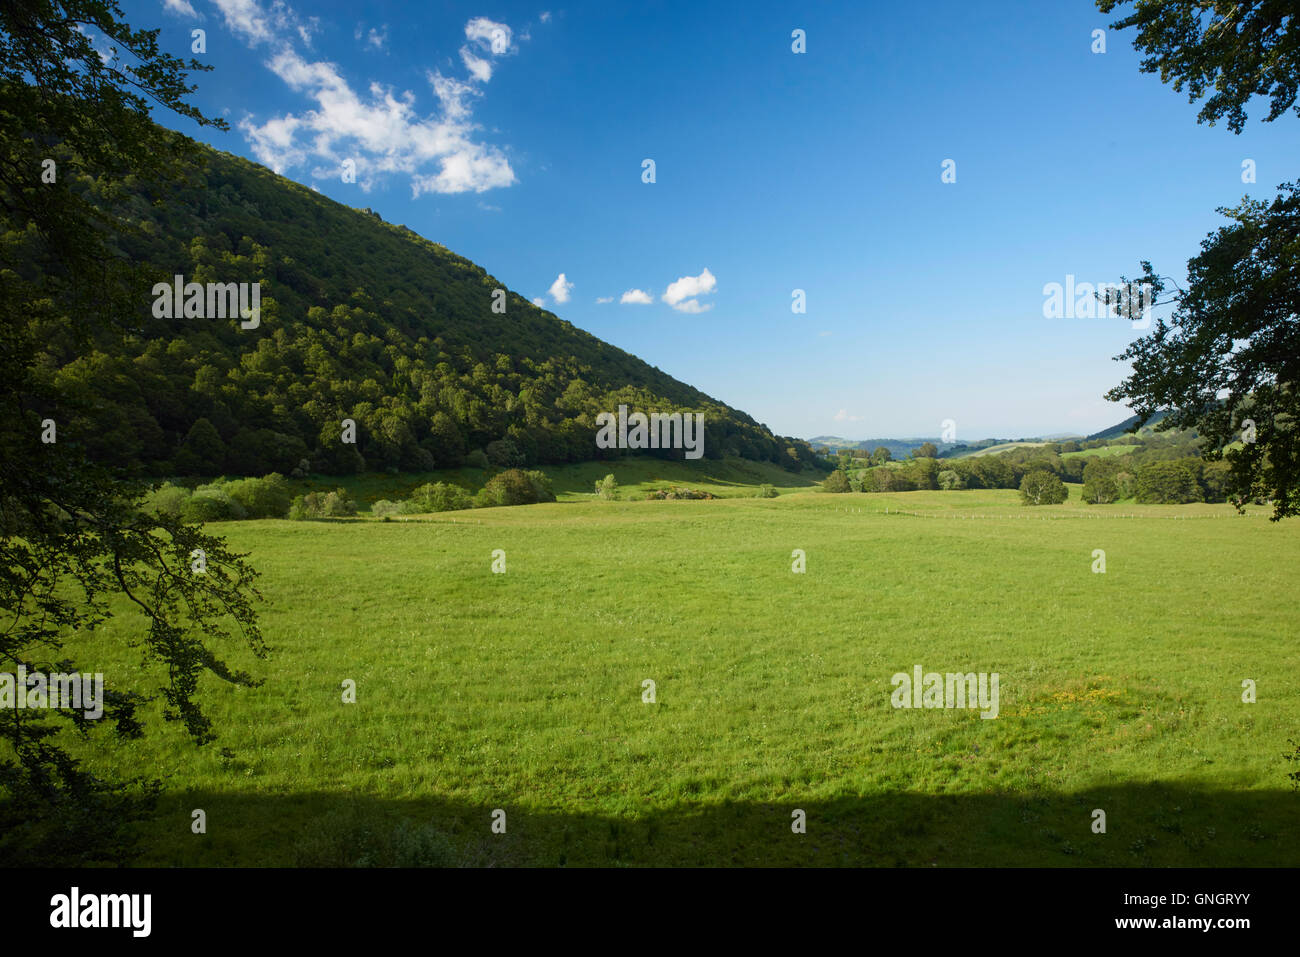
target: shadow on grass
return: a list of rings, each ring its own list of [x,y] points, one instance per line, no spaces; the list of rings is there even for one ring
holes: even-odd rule
[[[522,796],[485,806],[440,799],[396,800],[326,793],[262,796],[194,792],[165,794],[141,835],[146,851],[140,864],[195,866],[860,866],[1130,866],[1135,867],[1294,866],[1300,862],[1300,794],[1287,791],[1223,791],[1157,783],[1116,785],[1074,793],[938,795],[887,793],[812,802],[693,804],[686,794],[678,807],[617,815],[548,810]],[[199,807],[207,813],[207,834],[191,834],[191,811]],[[806,813],[806,834],[792,833],[792,813],[797,807]],[[492,833],[493,809],[506,811],[506,833]],[[1106,834],[1093,833],[1094,808],[1106,811]]]

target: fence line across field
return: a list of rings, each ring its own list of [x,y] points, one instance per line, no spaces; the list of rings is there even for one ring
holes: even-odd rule
[[[1233,518],[1252,519],[1268,518],[1265,514],[1180,515],[1142,515],[1129,513],[1117,514],[1082,513],[1064,515],[1022,515],[1018,514],[988,515],[978,514],[974,515],[939,512],[917,512],[887,508],[880,512],[873,512],[869,510],[865,514],[901,515],[926,518],[944,518],[960,520],[1001,520],[1006,519],[1052,521],[1065,521],[1077,519],[1114,519],[1203,520]],[[864,511],[860,508],[839,507],[835,510],[859,515]]]

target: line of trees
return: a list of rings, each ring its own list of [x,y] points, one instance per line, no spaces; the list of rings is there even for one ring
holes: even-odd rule
[[[822,484],[827,492],[898,492],[920,490],[1017,489],[1025,493],[1025,482],[1033,475],[1029,497],[1036,504],[1065,500],[1066,484],[1083,484],[1081,498],[1091,504],[1108,504],[1124,499],[1153,504],[1228,501],[1230,494],[1230,465],[1222,461],[1203,461],[1199,455],[1199,442],[1192,432],[1125,437],[1109,444],[1134,447],[1132,452],[1109,456],[1061,456],[1059,443],[1019,448],[999,454],[957,459],[914,458],[906,462],[855,469],[837,468]]]

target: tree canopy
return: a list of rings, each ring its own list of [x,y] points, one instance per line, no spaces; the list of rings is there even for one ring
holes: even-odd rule
[[[1102,14],[1133,2],[1133,10],[1111,24],[1113,29],[1136,28],[1134,47],[1146,54],[1140,65],[1143,72],[1156,73],[1177,92],[1187,91],[1189,103],[1204,99],[1197,121],[1212,124],[1226,116],[1230,130],[1240,133],[1247,119],[1245,108],[1252,96],[1269,97],[1271,106],[1265,121],[1275,120],[1294,107],[1300,116],[1296,102],[1300,79],[1300,36],[1296,29],[1297,8],[1294,0],[1097,0]]]
[[[1195,428],[1204,439],[1207,459],[1228,461],[1231,471],[1215,479],[1239,508],[1249,501],[1272,499],[1275,520],[1300,513],[1300,437],[1297,433],[1300,374],[1300,183],[1284,183],[1273,202],[1245,198],[1237,207],[1219,210],[1229,221],[1202,241],[1200,254],[1188,261],[1188,288],[1157,274],[1149,262],[1142,262],[1142,283],[1149,284],[1157,302],[1166,291],[1174,290],[1162,304],[1175,304],[1175,311],[1116,358],[1132,362],[1132,373],[1105,397],[1129,403],[1138,416],[1134,428],[1167,411],[1158,429]],[[1254,95],[1271,97],[1270,122],[1295,106],[1300,80],[1300,27],[1294,2],[1259,0],[1180,2],[1136,0],[1133,12],[1112,24],[1116,28],[1136,27],[1135,46],[1149,54],[1141,65],[1195,100],[1206,97],[1198,120],[1211,122],[1227,115],[1229,128],[1240,133],[1246,120],[1245,106]],[[1103,13],[1120,5],[1119,0],[1097,0]]]
[[[129,341],[133,334],[119,321],[134,302],[139,277],[117,243],[132,225],[85,198],[92,183],[108,196],[114,184],[145,173],[161,182],[186,158],[186,144],[149,120],[150,104],[211,124],[186,105],[185,65],[157,51],[154,33],[130,31],[115,3],[17,1],[0,6],[0,427],[0,670],[64,674],[77,668],[61,655],[69,635],[87,633],[123,606],[131,608],[145,667],[136,676],[106,675],[104,720],[95,722],[77,711],[0,709],[0,862],[52,864],[123,862],[131,852],[127,827],[157,785],[146,781],[137,790],[86,772],[60,743],[64,730],[90,733],[98,722],[131,737],[144,731],[138,709],[148,698],[161,697],[165,718],[181,721],[194,741],[207,742],[214,733],[195,696],[202,674],[251,685],[252,677],[230,670],[220,657],[221,646],[238,640],[265,654],[253,609],[255,571],[221,539],[172,517],[146,515],[126,481],[131,469],[110,467],[87,454],[93,441],[71,424],[92,414],[91,397],[61,379],[49,349],[69,354]],[[113,42],[124,59],[102,60],[84,31],[94,29]],[[194,572],[196,556],[203,558],[203,574]]]

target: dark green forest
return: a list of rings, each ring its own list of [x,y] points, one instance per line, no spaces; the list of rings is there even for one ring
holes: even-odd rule
[[[37,365],[52,394],[67,397],[63,407],[38,410],[57,423],[59,442],[79,443],[98,462],[148,475],[346,474],[380,470],[422,471],[481,463],[504,468],[618,457],[622,452],[596,448],[594,416],[624,404],[637,411],[696,411],[705,413],[705,457],[739,456],[799,469],[817,460],[807,442],[775,436],[756,421],[506,290],[504,314],[493,311],[493,290],[506,288],[477,265],[371,212],[347,207],[243,159],[200,146],[182,185],[79,176],[72,186],[114,224],[108,247],[133,267],[138,296],[129,296],[116,328],[102,330],[86,345],[76,315],[49,313],[31,319],[42,348]],[[259,327],[242,329],[238,318],[155,318],[153,285],[179,275],[195,283],[261,283]],[[4,264],[30,283],[42,280],[32,236],[9,228],[2,237]],[[60,176],[75,176],[75,156],[59,160]],[[344,419],[355,421],[355,444],[342,441]],[[676,449],[647,453],[680,457]]]

